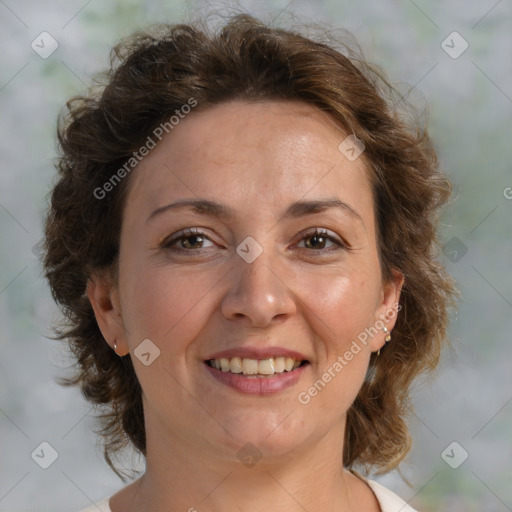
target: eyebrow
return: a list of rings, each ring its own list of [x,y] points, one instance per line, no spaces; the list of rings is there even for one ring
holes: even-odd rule
[[[360,214],[351,206],[337,198],[329,198],[321,200],[302,200],[292,203],[285,211],[281,219],[293,218],[297,218],[308,215],[319,213],[331,208],[337,208],[342,210],[350,216],[359,221],[365,226],[364,222]],[[217,217],[226,220],[235,216],[234,210],[227,206],[207,199],[195,198],[189,199],[182,199],[163,206],[156,209],[150,214],[146,222],[148,222],[157,216],[168,211],[181,208],[189,208],[199,214]]]

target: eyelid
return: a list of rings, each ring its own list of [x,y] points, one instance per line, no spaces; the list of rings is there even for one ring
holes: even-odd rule
[[[190,236],[200,236],[203,238],[207,239],[211,242],[214,243],[212,239],[203,231],[199,228],[191,227],[193,228],[186,228],[179,231],[166,238],[159,246],[165,249],[169,249],[178,241],[183,238]],[[174,249],[178,251],[188,252],[192,252],[192,250],[182,249]],[[197,250],[204,249],[202,248]]]
[[[308,238],[315,236],[320,236],[327,239],[336,245],[338,247],[333,247],[321,249],[306,249],[310,252],[320,252],[327,253],[333,251],[349,248],[348,244],[335,233],[325,228],[321,228],[315,227],[316,228],[311,228],[304,231],[299,234],[300,238],[299,243]]]

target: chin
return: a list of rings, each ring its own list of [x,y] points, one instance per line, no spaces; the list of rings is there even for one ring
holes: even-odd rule
[[[225,447],[231,457],[234,451],[240,461],[244,456],[256,458],[266,458],[281,457],[292,453],[307,441],[307,431],[304,427],[304,422],[294,417],[294,413],[290,411],[271,412],[262,410],[258,411],[250,410],[242,414],[226,415],[221,421],[229,433],[218,440],[218,444]]]

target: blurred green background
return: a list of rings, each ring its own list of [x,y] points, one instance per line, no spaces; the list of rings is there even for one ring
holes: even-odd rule
[[[335,0],[271,1],[241,1],[238,8],[267,20],[276,18],[287,25],[292,12],[299,22],[312,22],[352,31],[369,60],[384,67],[390,78],[416,105],[429,107],[430,127],[443,167],[454,183],[453,201],[442,217],[443,259],[462,292],[458,315],[453,317],[450,333],[453,349],[446,350],[435,380],[424,378],[414,388],[415,413],[410,416],[415,448],[400,470],[412,485],[408,488],[397,470],[379,479],[421,511],[486,512],[512,510],[512,320],[512,130],[512,3],[508,0],[483,0],[478,2],[409,0],[370,0],[352,3]],[[56,115],[70,96],[83,92],[92,75],[107,67],[109,50],[118,39],[155,22],[178,22],[209,9],[223,13],[236,4],[219,2],[74,0],[70,1],[0,0],[0,30],[2,45],[0,73],[0,323],[0,511],[75,511],[112,493],[123,485],[104,463],[94,435],[90,410],[77,390],[59,387],[55,379],[64,375],[69,362],[60,343],[49,340],[51,323],[58,315],[36,258],[47,197],[54,178]],[[44,441],[51,443],[59,457],[46,471],[35,464],[30,454]],[[57,51],[43,59],[30,46],[44,30],[58,42]]]

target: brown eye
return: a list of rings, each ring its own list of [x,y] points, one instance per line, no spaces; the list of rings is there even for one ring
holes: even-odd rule
[[[213,245],[210,239],[205,234],[198,230],[192,229],[188,229],[180,232],[162,244],[163,248],[179,252],[191,252],[195,250],[208,248],[208,246],[205,247],[205,243],[209,242]]]
[[[181,246],[184,248],[188,249],[201,248],[201,244],[203,243],[203,237],[199,235],[192,235],[188,236],[182,236],[177,240],[181,240]]]
[[[308,249],[315,250],[331,250],[338,245],[338,249],[344,245],[338,240],[330,235],[324,230],[315,230],[315,231],[305,234],[300,243],[304,242],[304,247]]]
[[[306,237],[305,240],[307,240],[310,242],[306,242],[305,245],[307,248],[316,249],[321,249],[325,248],[325,246],[328,240],[326,236],[320,235],[318,235],[314,234],[316,235]]]

